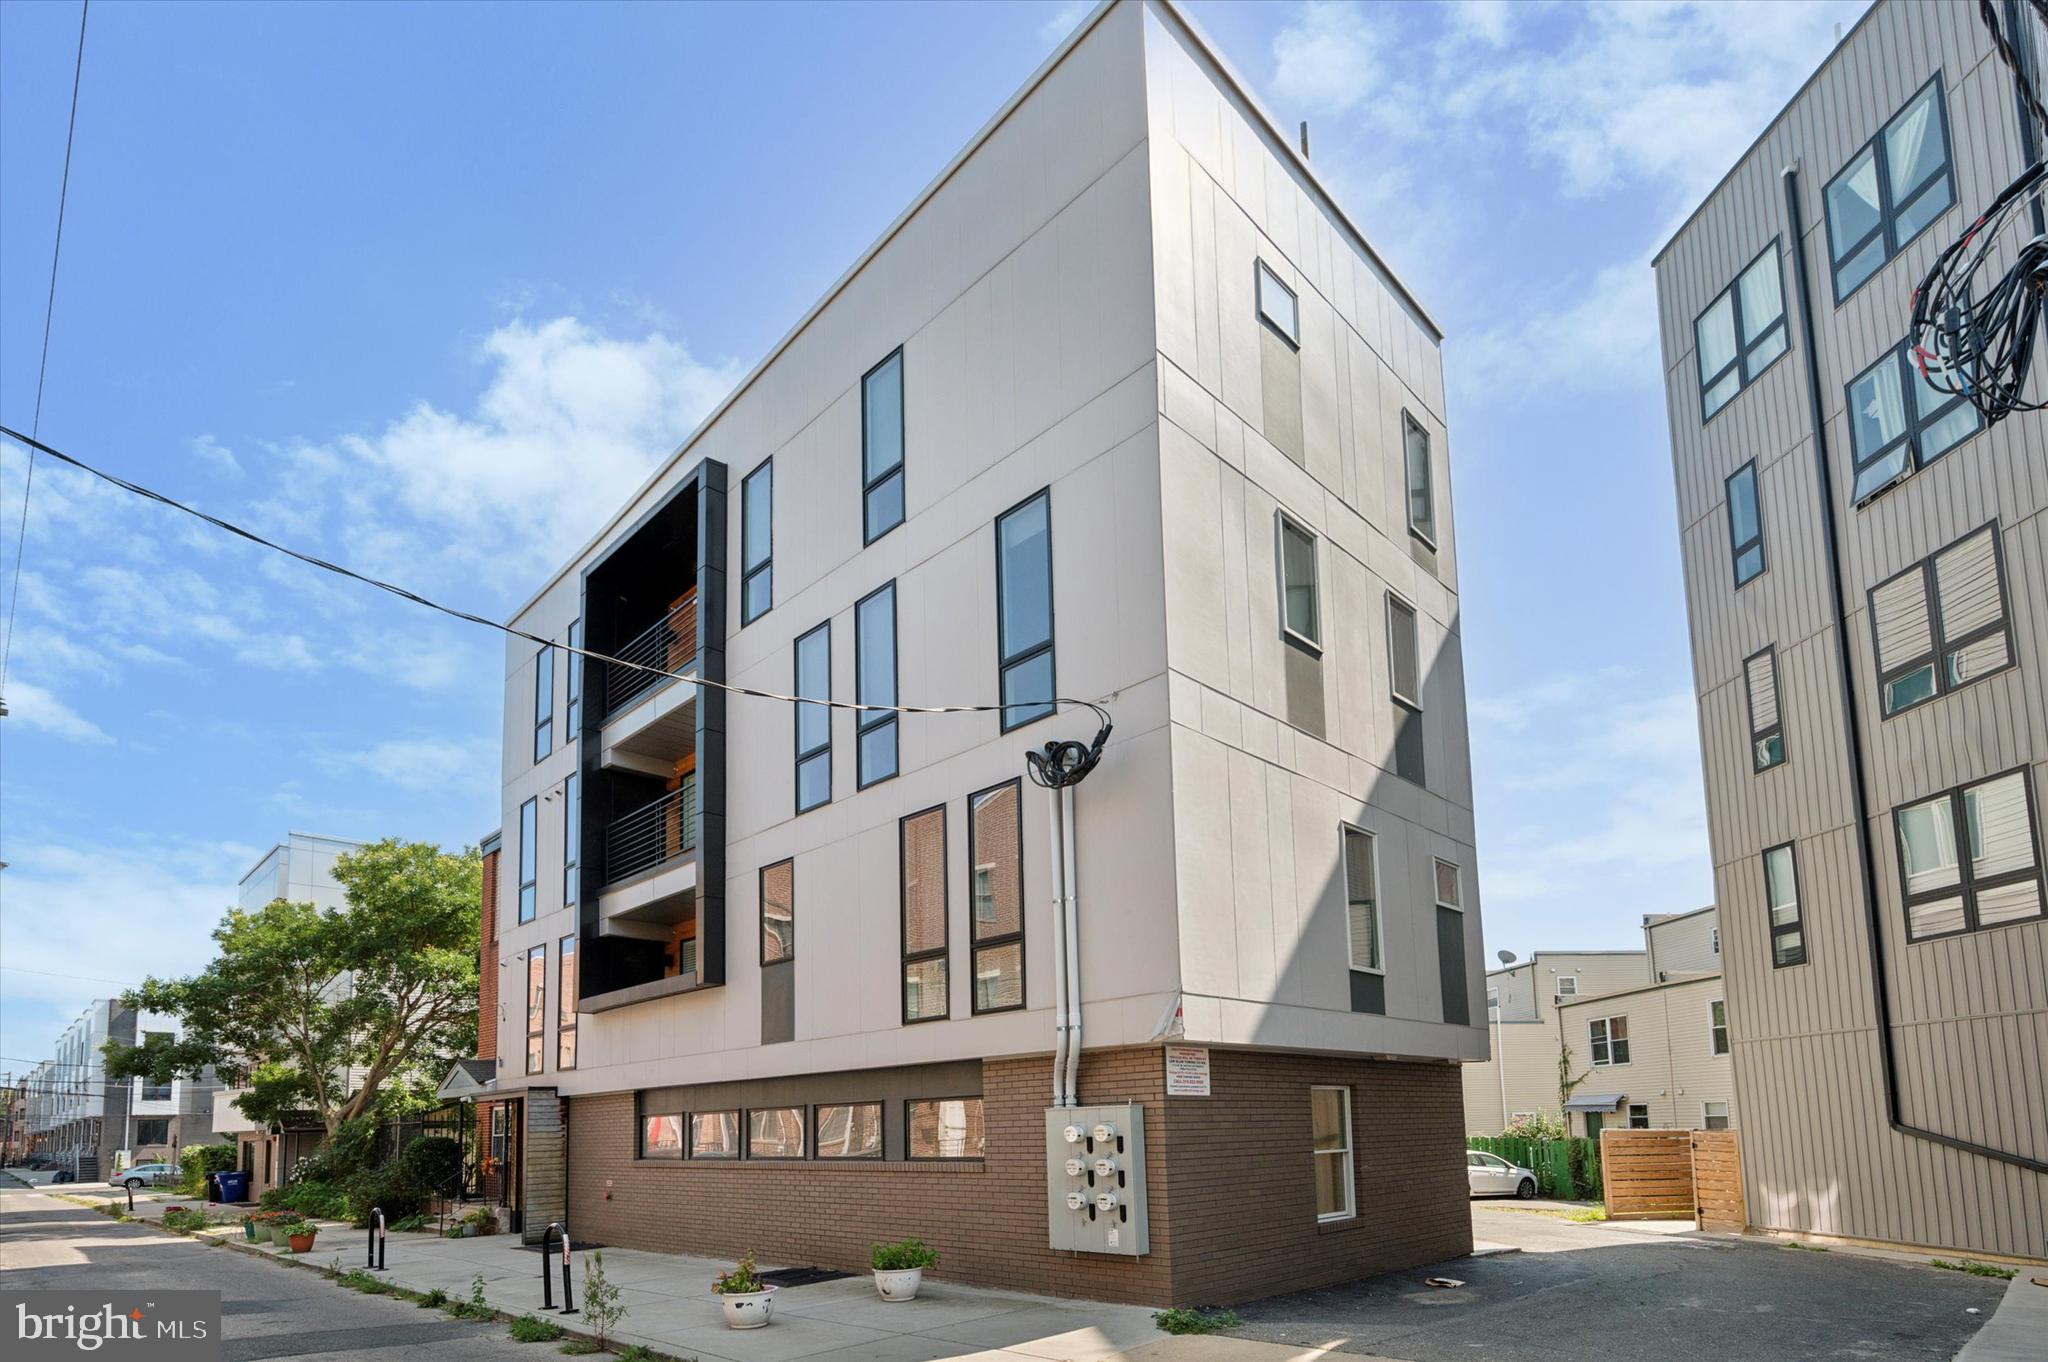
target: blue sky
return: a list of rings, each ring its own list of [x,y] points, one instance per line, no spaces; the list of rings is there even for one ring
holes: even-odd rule
[[[90,23],[42,431],[49,442],[313,550],[499,616],[575,546],[853,260],[1086,12],[1085,4],[961,5],[96,6]],[[1315,161],[1377,247],[1444,325],[1488,948],[1630,946],[1640,913],[1697,907],[1711,896],[1649,257],[1824,55],[1861,4],[1194,4],[1188,7],[1282,120],[1309,119]],[[143,974],[196,968],[237,878],[287,829],[471,843],[495,826],[502,646],[492,637],[240,546],[44,463],[37,468],[0,752],[0,1072],[27,1067],[85,1002]],[[0,419],[30,421],[77,20],[69,2],[0,7]],[[0,459],[0,543],[10,563],[26,461],[11,442]]]

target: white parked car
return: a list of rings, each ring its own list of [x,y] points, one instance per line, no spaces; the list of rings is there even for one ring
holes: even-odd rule
[[[1474,1197],[1499,1195],[1514,1196],[1520,1199],[1534,1199],[1538,1193],[1538,1184],[1534,1170],[1515,1165],[1493,1154],[1476,1150],[1467,1150],[1469,1194]]]
[[[115,1174],[110,1181],[110,1185],[138,1189],[180,1179],[181,1173],[177,1165],[164,1162],[152,1162],[134,1165]]]

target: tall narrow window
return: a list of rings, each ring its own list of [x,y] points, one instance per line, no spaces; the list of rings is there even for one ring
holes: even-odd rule
[[[856,699],[859,704],[886,706],[897,704],[896,589],[893,581],[862,600],[855,608],[856,650]],[[860,710],[856,712],[856,748],[858,784],[863,788],[898,774],[898,721],[896,713],[885,710]]]
[[[1740,588],[1763,573],[1767,564],[1761,523],[1756,462],[1752,460],[1727,479],[1726,486],[1730,541],[1735,585]]]
[[[1902,344],[1846,384],[1852,455],[1855,471],[1852,499],[1861,504],[1905,477],[1913,468],[1929,465],[1983,426],[1978,410],[1961,394],[1940,393],[1925,380],[1907,344]]]
[[[769,458],[747,476],[742,485],[742,551],[741,622],[743,626],[765,615],[773,605],[772,567],[772,542],[773,466]]]
[[[1379,906],[1376,890],[1375,839],[1372,833],[1345,826],[1342,835],[1347,906],[1347,926],[1350,969],[1383,973],[1384,965]]]
[[[536,945],[527,952],[527,1038],[526,1071],[529,1075],[543,1072],[545,1053],[545,1027],[546,945]]]
[[[1887,718],[2013,666],[2014,657],[1997,527],[1992,523],[1873,588],[1870,597],[1882,712]]]
[[[1299,348],[1299,308],[1297,296],[1262,259],[1256,266],[1256,304],[1260,320],[1294,348]]]
[[[1049,489],[1035,494],[996,521],[999,664],[1003,732],[1053,713],[1055,681]]]
[[[795,775],[796,811],[800,814],[831,800],[831,709],[821,704],[796,704],[795,708]],[[800,637],[795,644],[795,695],[810,700],[830,700],[830,625],[829,620]]]
[[[1390,668],[1390,688],[1393,699],[1412,710],[1420,711],[1423,707],[1419,671],[1419,646],[1416,608],[1390,593],[1387,598]]]
[[[1938,73],[1825,188],[1825,208],[1835,299],[1839,304],[1956,201],[1945,118],[1944,86]]]
[[[580,618],[569,625],[566,638],[568,650],[566,661],[566,702],[564,740],[570,743],[576,743],[581,737],[581,712],[583,681],[582,633]]]
[[[536,655],[534,693],[534,761],[539,762],[553,751],[552,733],[553,722],[554,652],[552,646],[544,645]]]
[[[537,910],[537,800],[530,799],[521,804],[518,856],[519,877],[517,917],[520,923],[533,921]]]
[[[903,353],[900,348],[863,376],[862,390],[864,542],[871,543],[902,523],[905,513],[904,472],[905,443]]]
[[[577,1023],[580,998],[578,970],[577,936],[569,935],[561,938],[558,944],[557,973],[557,1067],[564,1070],[573,1069],[577,1066]]]
[[[968,802],[973,990],[972,1011],[977,1014],[1017,1009],[1024,1006],[1023,894],[1021,848],[1021,781],[1014,780],[969,796]]]
[[[1593,1019],[1589,1021],[1589,1050],[1592,1064],[1597,1068],[1629,1064],[1630,1056],[1627,1019],[1625,1015]]]
[[[1466,936],[1462,900],[1462,878],[1459,866],[1441,859],[1434,859],[1433,870],[1442,1012],[1444,1022],[1456,1025],[1470,1025],[1466,960]]]
[[[1316,536],[1282,512],[1278,515],[1277,524],[1283,635],[1320,652],[1319,586]]]
[[[1795,850],[1790,842],[1767,850],[1763,854],[1773,968],[1803,965],[1807,960],[1807,950],[1803,935],[1803,919],[1799,897]]]
[[[793,861],[786,859],[759,871],[760,919],[760,963],[765,967],[794,960],[794,884]]]
[[[563,831],[564,853],[563,901],[565,906],[575,905],[579,901],[580,885],[580,775],[572,772],[565,780],[563,805],[564,827]]]
[[[1776,239],[1746,267],[1734,283],[1714,300],[1695,322],[1697,359],[1703,421],[1711,417],[1788,350],[1788,345],[1777,243]]]
[[[1774,645],[1746,659],[1744,666],[1752,745],[1753,774],[1781,765],[1786,759],[1786,747],[1782,724]]]
[[[1915,941],[1990,928],[2043,916],[2044,904],[2034,803],[2026,770],[2022,768],[1894,811],[1909,940]]]
[[[1710,1002],[1710,1053],[1715,1056],[1723,1056],[1730,1053],[1729,1034],[1724,1000],[1715,999]]]
[[[1316,1087],[1310,1089],[1313,1177],[1318,1221],[1328,1222],[1350,1218],[1355,1212],[1351,1132],[1350,1089],[1346,1087]]]
[[[1436,542],[1430,439],[1426,429],[1405,410],[1402,414],[1408,527],[1412,533],[1433,548]]]
[[[902,936],[903,1022],[909,1023],[939,1019],[948,1016],[947,903],[945,864],[946,822],[944,805],[902,818],[900,827],[901,924]]]

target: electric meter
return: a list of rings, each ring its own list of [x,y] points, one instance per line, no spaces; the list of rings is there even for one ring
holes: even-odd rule
[[[1078,1212],[1086,1208],[1087,1200],[1086,1193],[1078,1190],[1068,1192],[1065,1199],[1067,1207],[1071,1210]]]
[[[1118,1204],[1118,1197],[1115,1191],[1111,1190],[1099,1193],[1096,1198],[1096,1206],[1105,1212],[1114,1210]]]
[[[1109,1178],[1114,1177],[1117,1171],[1117,1161],[1112,1158],[1100,1158],[1095,1161],[1094,1168],[1095,1175],[1100,1178]]]
[[[1083,1160],[1079,1158],[1068,1158],[1065,1162],[1064,1167],[1066,1174],[1071,1177],[1083,1176],[1086,1171],[1086,1166]]]
[[[1064,1129],[1064,1140],[1070,1144],[1077,1144],[1082,1142],[1086,1133],[1082,1127],[1075,1125],[1067,1125]]]
[[[1105,1122],[1094,1125],[1092,1133],[1093,1137],[1097,1142],[1107,1142],[1114,1141],[1116,1137],[1116,1130],[1113,1124]]]

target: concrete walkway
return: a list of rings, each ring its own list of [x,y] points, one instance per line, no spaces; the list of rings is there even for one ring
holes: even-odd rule
[[[2048,1348],[2048,1268],[2022,1268],[2007,1285],[2006,1292],[1990,1320],[1957,1355],[1956,1362],[2037,1362]]]

